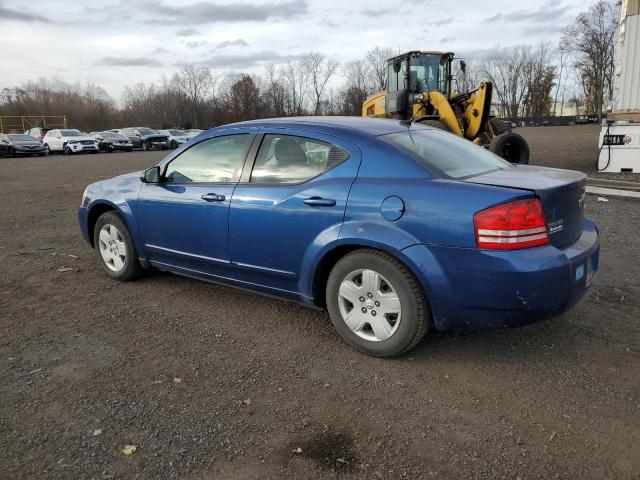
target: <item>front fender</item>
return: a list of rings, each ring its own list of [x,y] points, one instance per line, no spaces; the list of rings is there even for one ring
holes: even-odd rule
[[[88,202],[86,206],[86,212],[82,217],[81,221],[86,222],[83,228],[90,236],[89,227],[89,222],[91,218],[91,213],[93,209],[107,206],[118,212],[123,219],[131,235],[139,257],[144,259],[144,252],[139,234],[137,218],[137,199],[141,184],[138,179],[140,174],[133,174],[130,176],[118,177],[109,181],[108,189],[102,186],[100,182],[89,187],[87,192]]]

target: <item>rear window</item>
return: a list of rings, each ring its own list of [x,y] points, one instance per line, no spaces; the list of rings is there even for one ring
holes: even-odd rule
[[[414,158],[425,165],[446,177],[458,179],[482,174],[497,170],[512,168],[512,165],[485,149],[467,140],[443,131],[424,129],[389,134],[378,137]]]

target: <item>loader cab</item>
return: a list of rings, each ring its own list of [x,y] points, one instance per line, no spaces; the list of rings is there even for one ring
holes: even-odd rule
[[[390,58],[387,65],[388,81],[385,110],[391,118],[407,119],[411,116],[412,106],[416,95],[425,92],[437,90],[448,97],[451,90],[451,64],[454,54],[450,52],[432,52],[412,51]]]

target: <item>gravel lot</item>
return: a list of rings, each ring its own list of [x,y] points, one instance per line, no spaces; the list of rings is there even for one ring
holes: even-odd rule
[[[177,478],[196,479],[333,478],[640,479],[640,261],[640,202],[613,198],[606,203],[587,195],[586,212],[598,222],[602,236],[601,271],[587,299],[559,319],[520,329],[464,335],[431,334],[411,354],[396,360],[381,360],[360,355],[341,341],[324,312],[160,272],[126,285],[110,281],[99,269],[93,252],[81,239],[75,214],[84,186],[92,181],[153,165],[163,152],[16,159],[1,159],[0,303],[0,478]],[[567,127],[520,129],[531,141],[535,162],[579,169],[588,159],[587,147],[559,155],[557,145],[566,142]],[[137,446],[133,455],[121,453],[126,444]]]

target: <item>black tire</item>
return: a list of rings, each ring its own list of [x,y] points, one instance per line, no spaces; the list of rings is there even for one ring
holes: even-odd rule
[[[174,140],[172,140],[171,143],[171,147],[172,149],[176,149],[178,146],[176,141]]]
[[[492,130],[495,136],[500,135],[504,133],[511,133],[512,129],[509,122],[494,118],[490,118],[489,121]]]
[[[450,131],[447,127],[443,122],[439,120],[430,119],[427,119],[423,120],[419,120],[417,123],[434,128],[446,131]]]
[[[67,155],[71,155],[72,153],[71,149],[67,146],[64,146],[63,150],[63,154]]]
[[[144,141],[141,143],[141,147],[143,151],[148,151],[150,150],[150,146],[148,142]]]
[[[108,211],[101,215],[96,222],[93,233],[94,243],[94,249],[98,260],[102,268],[109,277],[118,281],[125,282],[133,280],[141,276],[143,272],[143,268],[140,264],[138,255],[130,233],[126,225],[119,215],[113,211]],[[101,229],[108,224],[114,225],[118,230],[125,245],[127,254],[124,262],[124,266],[120,271],[115,271],[109,268],[103,259],[100,251],[99,242],[99,237]]]
[[[14,158],[16,158],[18,155],[15,149],[12,148],[10,151],[10,156]]]
[[[326,304],[333,325],[340,334],[348,343],[361,352],[375,357],[392,357],[400,355],[415,347],[427,332],[431,321],[431,316],[426,297],[420,284],[410,270],[402,263],[392,256],[380,251],[368,249],[361,249],[348,254],[339,260],[330,272],[326,288]],[[397,329],[389,338],[380,341],[368,340],[356,334],[345,322],[340,311],[339,300],[340,285],[347,276],[358,269],[371,269],[383,276],[394,288],[399,298],[402,311]],[[352,308],[361,308],[354,304]]]
[[[50,148],[48,144],[44,144],[45,151],[45,155],[47,155],[51,154],[51,152]]]
[[[529,162],[530,153],[528,145],[525,139],[516,133],[510,132],[494,137],[489,146],[489,150],[497,155],[514,164],[528,164]]]

